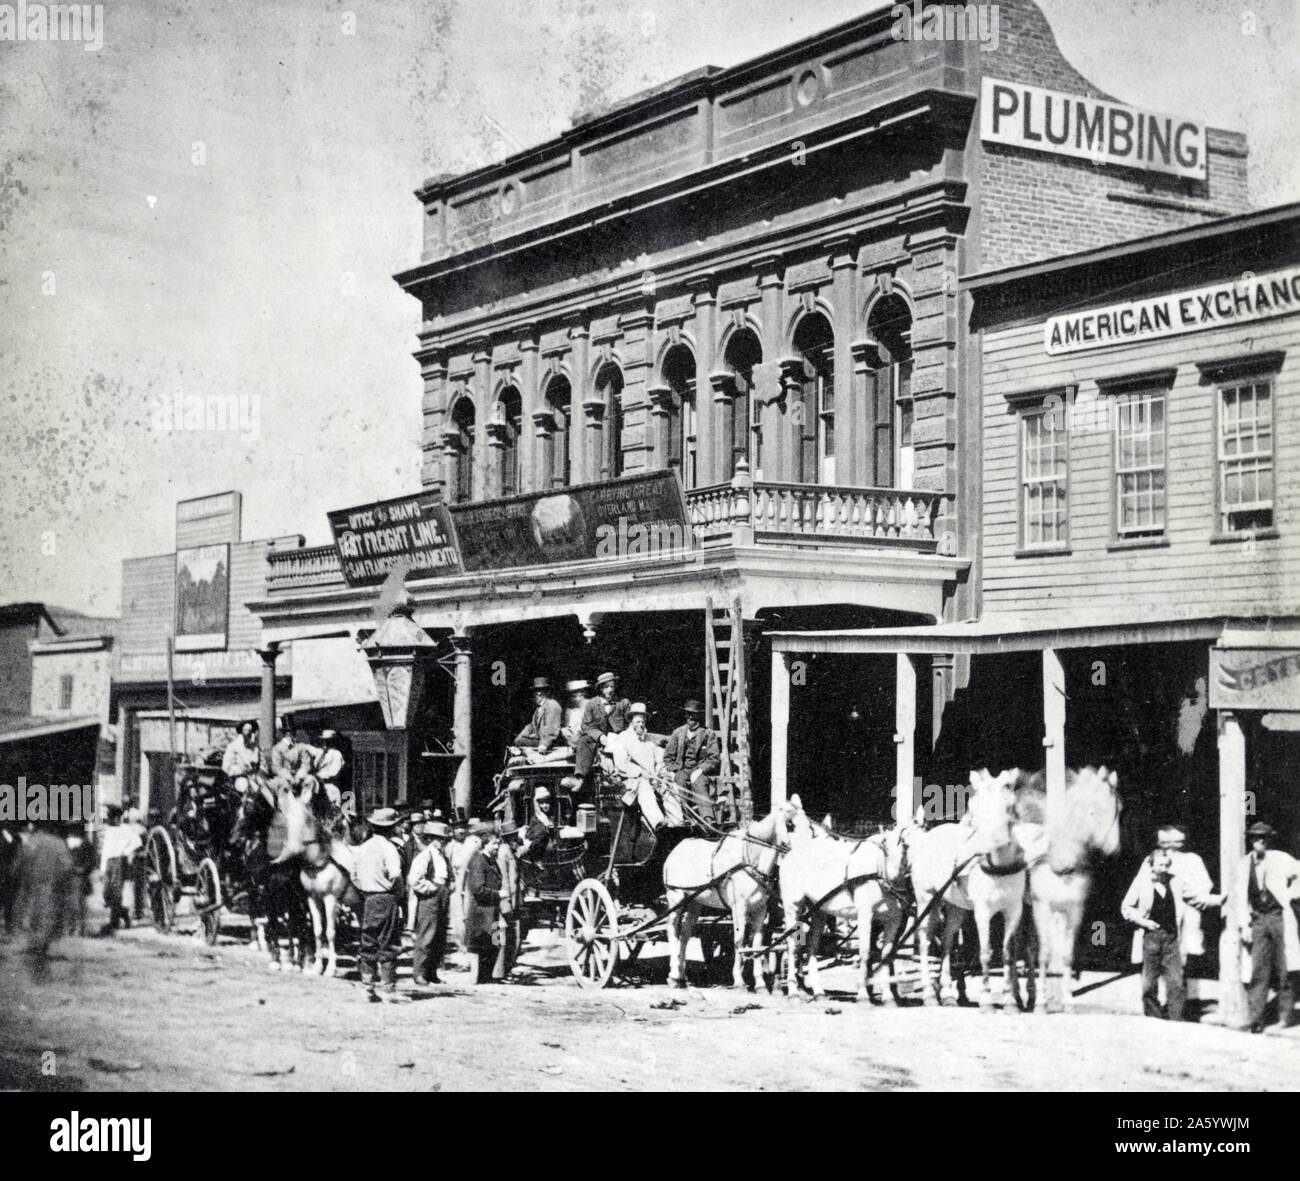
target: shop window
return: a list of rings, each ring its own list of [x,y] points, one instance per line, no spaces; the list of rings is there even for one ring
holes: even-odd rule
[[[1271,528],[1274,523],[1274,435],[1273,426],[1274,386],[1271,377],[1262,376],[1219,386],[1218,473],[1219,530],[1223,534],[1242,533]]]
[[[73,704],[73,697],[74,679],[72,674],[62,674],[60,678],[59,707],[61,711],[71,711]]]
[[[1020,486],[1021,547],[1026,550],[1063,548],[1068,545],[1068,438],[1067,415],[1060,398],[1056,396],[1020,410]]]
[[[1116,395],[1113,401],[1116,535],[1118,540],[1161,537],[1166,530],[1166,393],[1161,390],[1127,392]]]
[[[547,420],[542,437],[542,466],[545,486],[552,488],[567,487],[571,481],[570,433],[572,396],[570,384],[567,378],[558,375],[550,381],[546,388],[545,401]]]
[[[793,343],[795,351],[804,359],[802,442],[798,477],[802,482],[828,484],[835,483],[834,336],[830,321],[820,312],[803,317],[796,330]]]
[[[616,478],[624,474],[625,462],[623,451],[623,406],[622,402],[623,382],[622,372],[617,365],[611,363],[602,367],[596,377],[596,392],[604,407],[603,417],[605,426],[601,464],[601,474],[603,478]]]
[[[500,495],[506,498],[522,491],[521,449],[520,442],[522,431],[522,399],[518,390],[513,387],[508,387],[501,392],[498,400],[495,417],[500,439],[499,467],[497,485]]]
[[[762,361],[762,349],[756,333],[749,329],[744,329],[731,336],[724,354],[724,364],[734,377],[731,394],[723,403],[723,438],[729,440],[730,446],[727,469],[722,473],[729,480],[734,474],[742,457],[756,478],[762,478],[757,466],[760,454],[758,416],[753,409],[753,368]]]
[[[384,733],[356,733],[351,736],[353,755],[352,785],[359,812],[400,803],[405,799],[404,773],[405,769],[404,736]]]
[[[684,345],[676,345],[667,352],[662,365],[663,380],[669,391],[665,430],[664,450],[667,466],[678,471],[686,489],[697,487],[697,474],[696,361],[690,349]]]
[[[450,490],[454,502],[467,502],[473,497],[473,473],[475,450],[475,407],[471,398],[463,396],[453,406],[450,419],[455,432],[451,441],[453,457],[453,470]]]

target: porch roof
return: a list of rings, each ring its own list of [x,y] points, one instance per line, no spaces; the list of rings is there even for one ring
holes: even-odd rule
[[[1227,615],[1180,618],[1158,617],[1125,617],[1073,610],[1025,614],[993,613],[975,621],[857,630],[786,632],[766,632],[774,652],[817,654],[953,654],[984,655],[1013,652],[1171,642],[1218,641],[1226,635],[1237,646],[1273,646],[1297,634],[1279,627],[1295,628],[1296,620],[1251,619]]]

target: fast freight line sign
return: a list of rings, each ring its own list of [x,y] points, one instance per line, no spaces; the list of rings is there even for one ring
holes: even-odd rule
[[[1036,151],[1090,160],[1096,163],[1205,180],[1207,173],[1205,125],[1179,116],[1151,112],[1101,99],[1094,99],[985,76],[981,85],[981,138],[985,141]]]

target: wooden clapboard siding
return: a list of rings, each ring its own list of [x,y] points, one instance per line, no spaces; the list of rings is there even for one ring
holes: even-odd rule
[[[1059,358],[1045,354],[1042,321],[984,333],[983,478],[982,535],[984,610],[1024,613],[1065,608],[1113,610],[1129,616],[1163,611],[1170,615],[1292,613],[1300,608],[1300,315]],[[1216,388],[1203,382],[1197,364],[1275,351],[1286,354],[1274,384],[1275,539],[1216,542]],[[1113,549],[1113,436],[1100,407],[1099,381],[1168,369],[1177,371],[1166,401],[1167,506],[1166,545]],[[1019,556],[1019,416],[1007,396],[1039,390],[1077,386],[1069,450],[1069,554]]]
[[[166,554],[152,557],[124,560],[123,566],[122,618],[119,633],[119,650],[123,655],[163,653],[174,624],[175,554]],[[259,619],[244,604],[265,598],[268,542],[255,541],[231,545],[229,581],[230,593],[227,649],[231,651],[253,649],[260,644],[261,628]]]

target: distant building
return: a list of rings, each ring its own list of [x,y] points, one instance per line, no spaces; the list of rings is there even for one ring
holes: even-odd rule
[[[31,784],[95,784],[108,791],[111,787],[113,735],[107,726],[112,652],[116,619],[94,617],[29,601],[0,606],[0,781],[15,786],[20,778]]]

